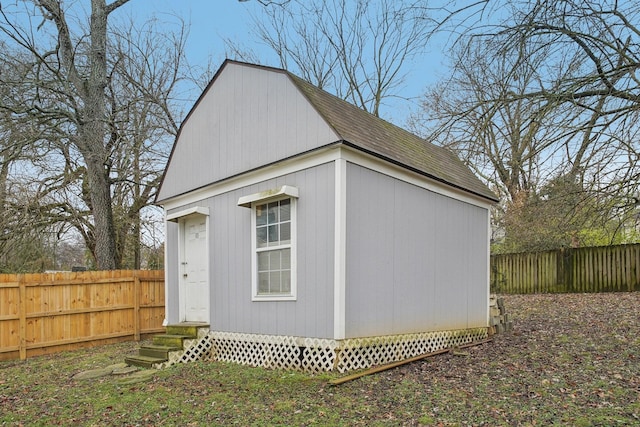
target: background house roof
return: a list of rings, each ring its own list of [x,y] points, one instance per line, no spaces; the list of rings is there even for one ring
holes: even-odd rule
[[[447,149],[435,145],[405,130],[367,112],[329,93],[318,88],[289,72],[283,70],[341,138],[344,143],[390,161],[401,165],[434,179],[493,201],[498,201],[496,196],[455,154]]]

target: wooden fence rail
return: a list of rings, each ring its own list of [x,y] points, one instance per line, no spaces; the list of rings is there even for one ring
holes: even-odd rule
[[[0,360],[20,358],[25,359],[31,356],[105,343],[140,339],[141,335],[161,332],[164,315],[164,271],[143,271],[119,270],[111,271],[36,274],[0,274]]]
[[[504,293],[509,294],[595,292],[640,291],[640,244],[564,249],[541,252],[495,255],[491,255],[491,291],[495,293]]]

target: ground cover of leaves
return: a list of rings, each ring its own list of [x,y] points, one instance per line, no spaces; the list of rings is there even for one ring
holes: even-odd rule
[[[113,376],[81,381],[71,378],[79,372],[117,363],[137,348],[137,343],[125,343],[17,361],[0,362],[0,426],[56,425],[139,426],[280,425],[535,426],[558,425],[591,426],[640,425],[640,293],[504,296],[506,308],[514,320],[514,332],[496,336],[493,342],[416,362],[336,386],[328,386],[328,381],[340,374],[311,375],[213,362],[184,364],[160,371],[148,382],[128,384]]]

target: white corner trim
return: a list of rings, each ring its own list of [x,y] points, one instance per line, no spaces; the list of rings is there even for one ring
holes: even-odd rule
[[[487,233],[486,262],[486,311],[487,326],[490,326],[490,315],[491,317],[490,308],[491,282],[491,234],[492,230],[491,223],[491,209],[489,209],[487,213]]]
[[[183,210],[166,215],[166,220],[169,221],[177,222],[178,219],[192,214],[199,214],[209,216],[209,208],[207,207],[196,206]]]
[[[334,249],[334,331],[333,339],[340,340],[345,338],[346,334],[346,224],[347,184],[346,186],[347,160],[340,158],[335,161],[335,190]]]
[[[170,270],[171,267],[165,265],[164,272],[164,290],[165,300],[164,319],[162,324],[163,328],[167,324],[168,324],[170,305],[167,301],[167,296],[169,296]],[[169,245],[164,244],[164,260],[170,260],[169,251]],[[163,221],[163,232],[166,240],[166,236],[168,236],[168,226],[167,221]]]
[[[297,187],[286,185],[284,185],[278,189],[267,190],[249,195],[240,197],[237,204],[240,206],[250,208],[252,203],[277,197],[284,195],[295,198],[299,198],[299,192]]]

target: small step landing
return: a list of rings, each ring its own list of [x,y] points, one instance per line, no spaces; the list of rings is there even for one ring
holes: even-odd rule
[[[171,351],[178,351],[183,348],[180,346],[171,346],[155,344],[142,344],[139,350],[139,355],[148,357],[163,358]]]
[[[169,353],[173,351],[179,351],[184,350],[184,341],[197,338],[199,329],[208,329],[209,325],[204,323],[190,322],[184,322],[178,324],[166,325],[166,334],[159,334],[154,336],[151,344],[145,344],[141,345],[138,354],[125,357],[125,364],[132,366],[136,366],[146,368],[150,368],[169,360]]]

